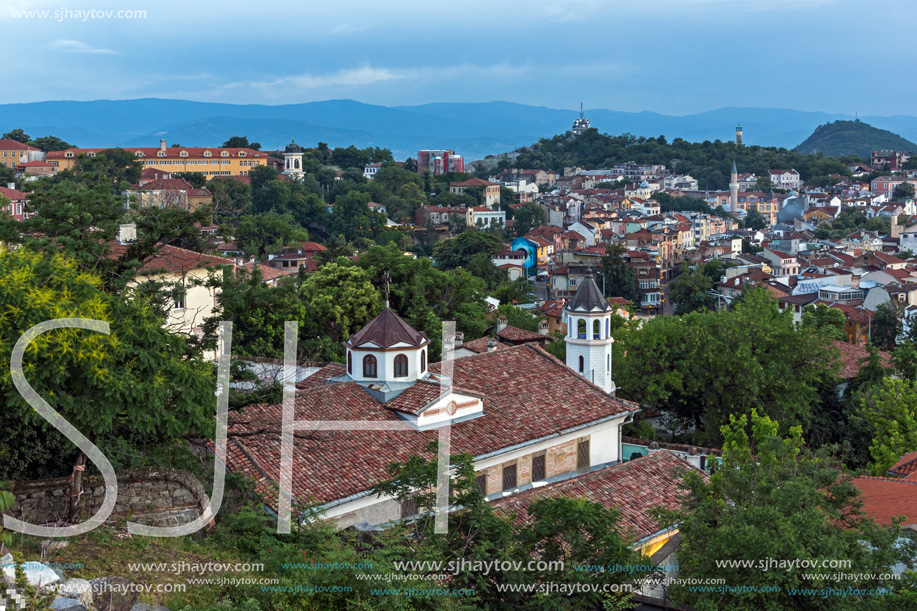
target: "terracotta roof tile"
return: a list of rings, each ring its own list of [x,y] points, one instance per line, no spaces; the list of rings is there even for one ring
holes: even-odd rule
[[[571,428],[633,411],[636,407],[615,399],[539,348],[525,345],[454,361],[453,377],[456,388],[484,396],[484,416],[454,424],[451,433],[453,451],[470,453],[477,456],[558,433]],[[436,431],[297,431],[295,445],[294,495],[300,498],[328,502],[362,492],[387,477],[386,466],[421,452]],[[357,420],[402,421],[391,409],[387,409],[355,382],[336,382],[332,379],[346,373],[342,364],[330,364],[297,385],[295,416],[297,420]],[[249,473],[262,472],[268,480],[276,481],[279,476],[281,404],[251,406],[233,416],[230,432],[249,434],[236,440],[237,451],[230,453],[227,463],[230,469]],[[430,373],[439,373],[442,364],[432,364]]]
[[[636,541],[660,531],[662,527],[648,514],[651,508],[659,506],[674,509],[679,506],[685,493],[681,486],[684,475],[697,469],[668,450],[663,450],[642,458],[588,473],[566,480],[531,489],[512,496],[494,501],[494,506],[499,512],[515,514],[517,521],[525,521],[528,517],[528,507],[532,500],[557,497],[582,498],[619,510],[621,514],[620,525],[631,541]]]
[[[869,355],[868,351],[864,348],[848,343],[832,339],[831,343],[840,351],[841,368],[838,374],[841,379],[851,379],[856,377],[861,367],[859,361]],[[880,351],[880,354],[887,368],[891,368],[892,364],[888,353]]]
[[[878,523],[884,525],[891,524],[891,518],[899,516],[905,516],[904,525],[917,524],[917,482],[896,478],[887,478],[862,476],[853,478],[852,483],[860,490],[863,500],[863,507],[867,515]]]
[[[905,454],[898,462],[896,462],[888,472],[895,475],[904,476],[908,476],[917,472],[917,451]]]

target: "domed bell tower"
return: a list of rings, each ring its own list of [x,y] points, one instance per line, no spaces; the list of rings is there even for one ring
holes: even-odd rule
[[[608,393],[614,393],[616,386],[612,379],[612,349],[613,339],[610,332],[610,320],[613,309],[601,293],[592,276],[587,276],[574,296],[565,309],[564,315],[567,322],[566,349],[566,365]]]

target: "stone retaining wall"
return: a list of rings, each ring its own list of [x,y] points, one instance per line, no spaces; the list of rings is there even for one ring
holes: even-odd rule
[[[109,520],[118,520],[130,517],[131,521],[156,526],[173,526],[190,522],[201,515],[209,500],[203,487],[196,477],[187,472],[168,468],[142,468],[127,470],[117,473],[118,487],[117,502]],[[69,508],[69,477],[14,483],[10,489],[16,500],[11,512],[11,516],[32,524],[43,524],[66,519]],[[82,519],[90,518],[102,505],[105,494],[104,480],[100,474],[83,477],[83,489],[81,513]]]

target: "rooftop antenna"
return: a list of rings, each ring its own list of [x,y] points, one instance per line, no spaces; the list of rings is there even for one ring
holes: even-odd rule
[[[582,100],[580,106],[580,111],[579,115],[580,119],[582,119],[584,118],[583,105]]]
[[[389,290],[390,292],[389,286],[391,279],[391,277],[388,271],[383,273],[382,278],[385,284],[385,309],[389,309]]]

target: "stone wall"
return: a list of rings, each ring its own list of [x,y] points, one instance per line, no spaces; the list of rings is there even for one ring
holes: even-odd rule
[[[188,472],[165,468],[144,468],[127,470],[117,473],[118,489],[116,505],[109,520],[129,519],[136,522],[156,526],[173,526],[190,522],[201,515],[209,500],[205,490],[197,478]],[[69,477],[15,483],[10,489],[16,500],[11,512],[12,517],[37,525],[65,520],[69,509]],[[105,495],[105,484],[101,475],[92,475],[83,477],[83,493],[81,501],[81,519],[85,520],[95,514],[102,505]]]

